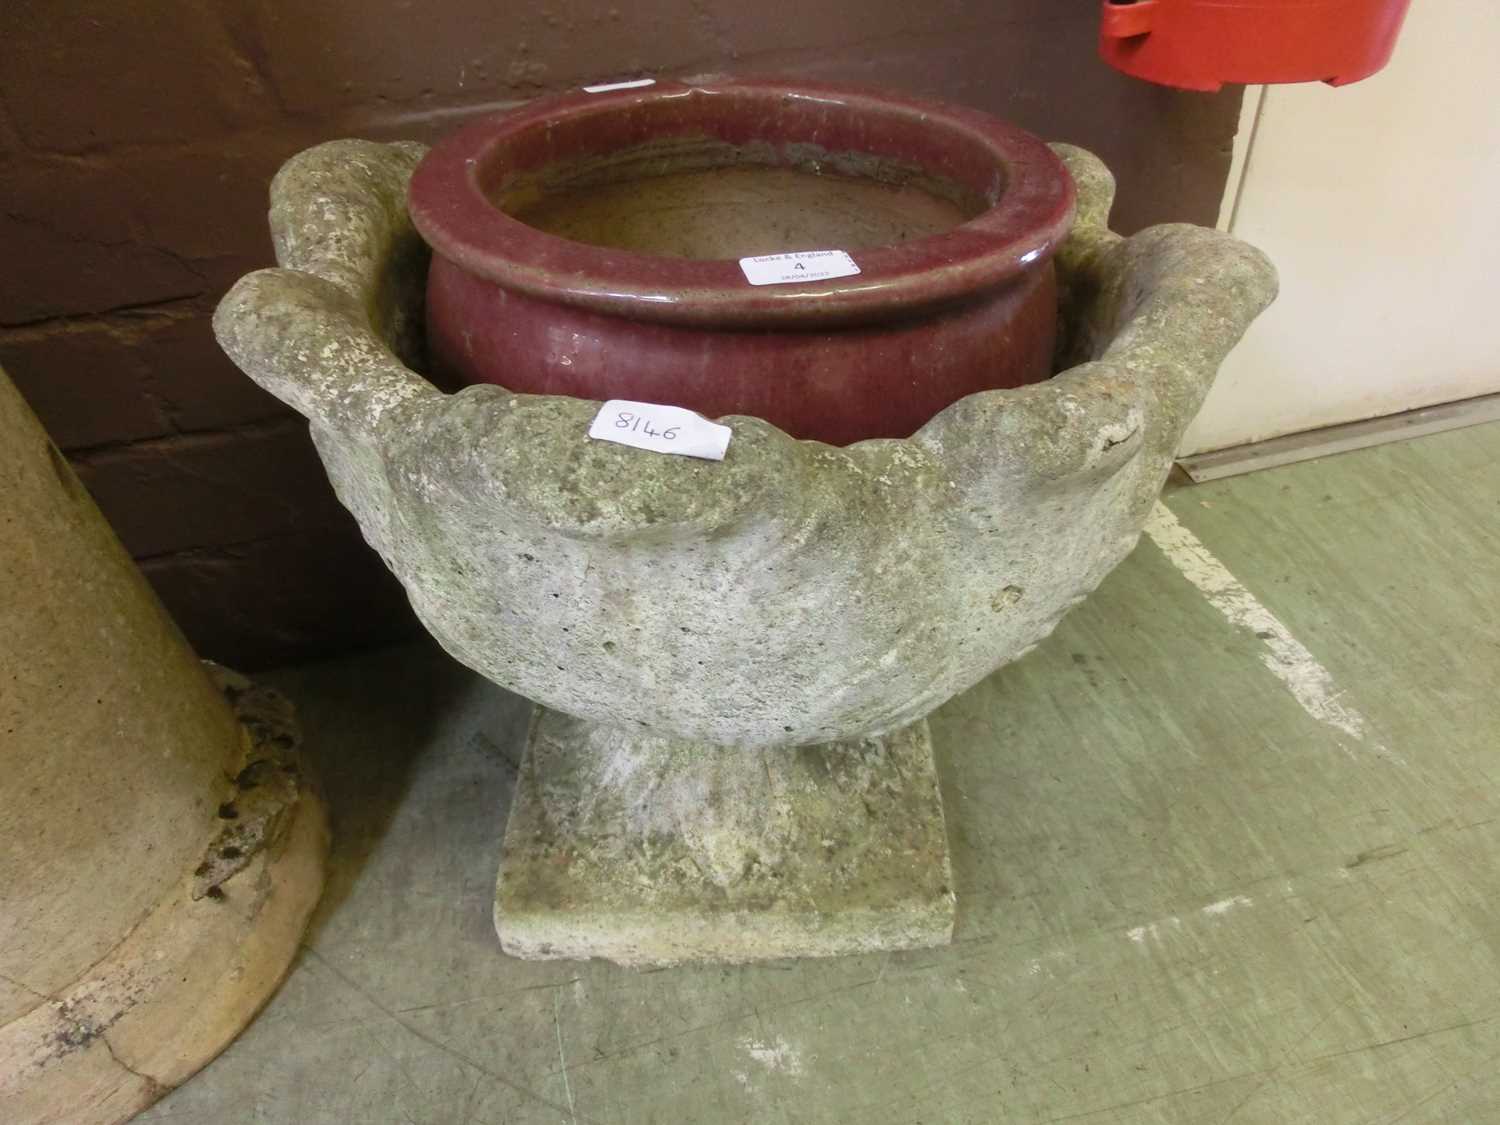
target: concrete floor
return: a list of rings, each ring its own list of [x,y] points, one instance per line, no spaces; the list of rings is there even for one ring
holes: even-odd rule
[[[521,963],[499,953],[489,918],[496,859],[527,707],[424,647],[378,652],[274,677],[297,701],[330,798],[336,834],[329,887],[294,973],[263,1014],[221,1058],[139,1120],[217,1123],[859,1123],[1367,1123],[1500,1122],[1500,424],[1176,491],[1135,554],[1035,652],[934,715],[962,913],[954,946],[940,950],[739,968],[631,972],[596,963]]]

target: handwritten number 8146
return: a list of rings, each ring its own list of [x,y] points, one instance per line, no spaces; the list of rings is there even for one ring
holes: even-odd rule
[[[680,427],[675,425],[661,430],[656,429],[649,420],[631,412],[622,411],[617,413],[615,428],[641,433],[650,437],[658,437],[668,441],[675,440]]]

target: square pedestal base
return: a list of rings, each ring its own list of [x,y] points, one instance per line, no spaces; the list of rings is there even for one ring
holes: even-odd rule
[[[764,751],[739,750],[641,735],[537,708],[502,850],[495,909],[496,925],[505,952],[527,959],[605,959],[631,967],[703,962],[729,963],[922,947],[948,943],[954,928],[954,899],[943,815],[926,721],[884,737]]]

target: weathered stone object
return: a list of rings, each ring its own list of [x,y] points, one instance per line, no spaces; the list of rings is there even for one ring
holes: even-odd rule
[[[952,896],[924,715],[1031,648],[1132,549],[1178,443],[1227,352],[1275,292],[1275,273],[1260,252],[1214,230],[1167,224],[1123,240],[1105,227],[1113,180],[1094,156],[1056,145],[1078,186],[1078,221],[1058,257],[1066,370],[1044,383],[963,398],[906,440],[870,440],[842,448],[795,440],[758,418],[728,417],[734,435],[723,463],[664,456],[586,438],[597,403],[476,386],[445,395],[417,373],[423,251],[406,215],[403,192],[421,146],[336,141],[289,162],[273,184],[271,222],[281,268],[247,275],[222,302],[215,321],[222,346],[254,380],[306,415],[331,480],[435,637],[460,661],[542,705],[502,862],[498,924],[507,949],[531,956],[606,956],[637,964],[928,944],[950,933]],[[874,771],[825,769],[812,785],[807,762],[858,752]],[[820,882],[886,888],[877,896],[800,894]],[[862,946],[848,920],[866,909],[886,912]],[[850,798],[870,785],[905,796],[881,806]],[[841,817],[810,807],[819,800],[859,807]],[[696,778],[698,803],[676,791],[683,777]],[[867,848],[871,836],[908,847]]]
[[[87,1125],[126,1120],[188,1077],[225,1047],[273,992],[289,966],[322,886],[325,831],[321,804],[304,783],[297,761],[298,734],[287,701],[222,669],[206,669],[195,657],[70,469],[7,379],[0,373],[0,1122]]]

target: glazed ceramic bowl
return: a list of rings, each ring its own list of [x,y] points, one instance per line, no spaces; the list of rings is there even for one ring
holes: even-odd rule
[[[1037,137],[976,111],[850,87],[736,79],[562,95],[480,120],[436,146],[415,170],[409,196],[413,222],[434,251],[426,296],[427,335],[434,369],[455,384],[493,382],[523,392],[676,404],[713,417],[730,414],[759,416],[792,435],[841,445],[868,437],[907,437],[940,410],[970,393],[1038,381],[1051,374],[1057,302],[1052,259],[1072,220],[1075,194],[1063,164]],[[824,257],[745,263],[749,260],[806,251],[836,252]]]

